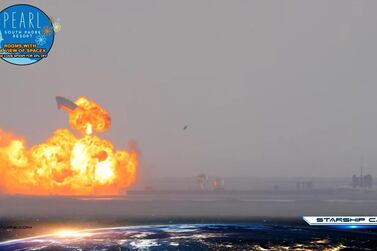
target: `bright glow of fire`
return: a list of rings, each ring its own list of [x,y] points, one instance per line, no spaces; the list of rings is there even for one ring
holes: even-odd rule
[[[79,107],[69,112],[69,125],[80,132],[77,136],[67,129],[58,129],[43,143],[27,148],[25,140],[10,133],[0,130],[0,191],[10,194],[58,195],[119,194],[134,182],[138,164],[136,148],[132,146],[130,151],[116,151],[112,143],[93,134],[95,132],[102,132],[110,127],[111,121],[108,112],[95,103],[81,96],[75,103]]]

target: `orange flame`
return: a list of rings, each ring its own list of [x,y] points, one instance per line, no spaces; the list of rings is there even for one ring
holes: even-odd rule
[[[95,103],[89,100],[84,97],[80,97],[75,103],[78,107],[69,113],[69,120],[71,127],[79,131],[84,132],[87,134],[92,134],[93,131],[102,132],[107,129],[111,126],[111,120],[108,112]]]
[[[70,125],[82,133],[82,136],[76,136],[67,129],[57,129],[46,142],[33,146],[29,150],[25,146],[25,141],[21,138],[0,130],[0,190],[9,194],[64,195],[116,194],[127,188],[134,183],[138,162],[136,148],[129,151],[116,151],[110,141],[101,138],[92,134],[94,132],[102,132],[110,127],[111,121],[108,112],[95,103],[81,96],[75,103],[78,107],[69,113]]]

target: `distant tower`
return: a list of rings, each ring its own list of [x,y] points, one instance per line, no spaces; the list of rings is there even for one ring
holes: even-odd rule
[[[357,188],[358,187],[359,179],[355,174],[353,174],[352,179],[352,185],[353,189]]]
[[[197,180],[199,188],[199,189],[203,191],[203,190],[207,190],[208,188],[208,184],[209,180],[207,176],[208,175],[202,174],[201,174],[197,176]]]
[[[358,177],[355,173],[352,177],[352,186],[355,190],[357,188],[367,190],[367,189],[371,189],[373,186],[373,176],[369,174],[364,175],[364,159],[362,156],[360,159],[360,173]]]
[[[360,187],[363,188],[364,186],[364,180],[363,173],[364,163],[364,159],[365,158],[361,157],[360,162]]]

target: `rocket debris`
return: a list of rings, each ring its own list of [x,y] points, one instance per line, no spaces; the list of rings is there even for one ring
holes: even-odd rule
[[[68,99],[60,96],[56,96],[56,100],[58,109],[62,109],[62,108],[67,110],[71,110],[71,111],[77,108],[77,105],[75,103]]]

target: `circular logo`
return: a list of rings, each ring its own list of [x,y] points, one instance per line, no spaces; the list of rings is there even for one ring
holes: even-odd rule
[[[17,65],[29,65],[37,62],[47,57],[50,50],[53,44],[55,34],[53,25],[49,17],[42,11],[38,8],[31,5],[22,4],[18,4],[6,8],[0,12],[0,57],[5,61]]]

